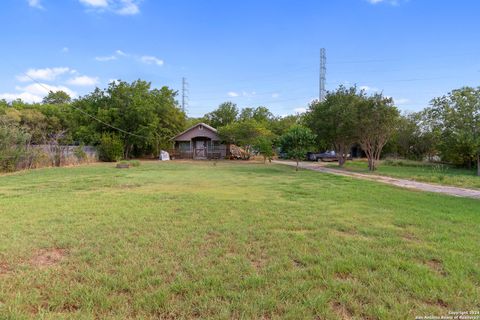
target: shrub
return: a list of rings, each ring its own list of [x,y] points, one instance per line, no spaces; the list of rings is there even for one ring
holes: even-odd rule
[[[85,161],[87,159],[87,155],[83,148],[85,146],[81,145],[74,149],[74,155],[77,159],[80,162]]]
[[[128,163],[133,167],[139,167],[141,163],[140,162],[139,160],[132,160]]]
[[[118,136],[112,133],[103,133],[100,139],[100,143],[98,147],[99,159],[106,162],[113,162],[117,161],[122,158],[123,154],[123,143]]]
[[[21,168],[22,164],[28,157],[28,147],[30,139],[30,135],[22,130],[21,128],[2,119],[0,119],[0,171],[14,171]]]

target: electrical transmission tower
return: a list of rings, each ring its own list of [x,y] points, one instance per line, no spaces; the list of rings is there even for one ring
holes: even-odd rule
[[[323,101],[325,99],[326,93],[325,87],[326,79],[326,52],[325,48],[321,48],[320,51],[320,66],[319,87],[319,101]]]
[[[188,84],[185,77],[183,77],[182,80],[182,111],[185,112],[186,112],[186,108],[188,105]]]

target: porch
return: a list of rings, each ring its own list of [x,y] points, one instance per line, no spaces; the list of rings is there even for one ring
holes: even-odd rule
[[[227,157],[227,146],[219,143],[220,141],[213,140],[207,137],[195,137],[188,141],[175,141],[174,148],[170,151],[170,155],[172,159],[193,159],[198,160],[217,159],[221,159]]]

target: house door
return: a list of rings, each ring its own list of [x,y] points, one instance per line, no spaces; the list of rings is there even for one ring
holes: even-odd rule
[[[195,142],[195,157],[198,158],[206,158],[206,141],[202,140],[198,140],[196,141]]]

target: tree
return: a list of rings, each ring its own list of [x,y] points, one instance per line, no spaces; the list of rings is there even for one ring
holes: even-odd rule
[[[256,108],[244,108],[240,113],[239,117],[238,117],[240,121],[250,120],[254,120],[265,125],[269,122],[274,118],[273,114],[270,112],[268,108],[263,106],[260,106]]]
[[[218,132],[223,141],[241,146],[245,149],[246,153],[250,156],[252,151],[252,147],[259,137],[273,137],[272,133],[261,124],[254,120],[245,120],[247,121],[235,122],[230,124],[222,127],[218,130]]]
[[[393,99],[384,97],[382,94],[376,94],[372,96],[364,99],[357,106],[357,117],[355,123],[356,133],[359,143],[366,154],[368,159],[368,167],[371,172],[377,169],[377,163],[380,158],[383,148],[388,141],[394,131],[399,115],[399,111],[393,104]]]
[[[205,115],[205,121],[210,125],[218,129],[219,128],[235,122],[239,113],[238,109],[236,104],[231,102],[224,102],[215,110]]]
[[[358,104],[365,99],[365,95],[363,91],[357,91],[356,87],[347,88],[341,85],[336,91],[329,92],[323,102],[317,101],[311,104],[305,116],[305,123],[318,137],[318,144],[326,148],[333,147],[337,155],[339,166],[343,166],[346,160],[348,152],[353,144],[356,140],[356,135],[355,124]]]
[[[101,135],[99,147],[98,145],[99,159],[102,161],[109,162],[113,162],[117,161],[121,159],[123,155],[123,144],[121,139],[116,134],[112,133],[105,133]]]
[[[71,102],[71,98],[67,93],[63,91],[59,91],[53,92],[54,91],[49,91],[48,95],[43,98],[42,103],[45,104],[67,104]]]
[[[4,116],[0,116],[0,171],[15,171],[19,165],[28,155],[28,147],[30,143],[30,135],[22,128],[17,124]]]
[[[262,137],[258,137],[254,143],[253,147],[263,156],[264,162],[265,164],[267,159],[268,159],[270,163],[274,153],[273,146],[273,142],[271,138],[267,136],[260,136]]]
[[[424,112],[418,112],[414,113],[410,113],[400,116],[396,124],[394,132],[391,139],[384,148],[399,155],[404,158],[415,160],[422,160],[426,158],[431,159],[437,152],[437,137],[425,123],[425,117]]]
[[[160,148],[165,148],[169,146],[169,138],[185,128],[185,115],[180,109],[175,99],[177,92],[165,87],[158,89],[151,89],[151,83],[144,81],[138,80],[131,83],[120,81],[110,83],[108,88],[103,90],[97,89],[90,94],[74,102],[76,108],[85,112],[75,111],[75,119],[77,127],[75,138],[80,142],[98,144],[103,133],[114,133],[123,141],[123,158],[134,156],[158,154]],[[94,121],[85,113],[93,115],[101,121]]]
[[[440,134],[440,141],[439,148],[443,159],[455,164],[465,166],[470,169],[473,163],[477,162],[477,173],[480,177],[480,88],[465,87],[453,91],[444,96],[436,98],[431,101],[431,107],[425,111],[429,114],[430,126]]]
[[[289,158],[296,160],[296,171],[298,171],[299,161],[304,158],[309,149],[315,142],[316,136],[311,131],[311,130],[303,126],[295,125],[288,130],[280,139],[280,143],[282,150],[286,152]]]

